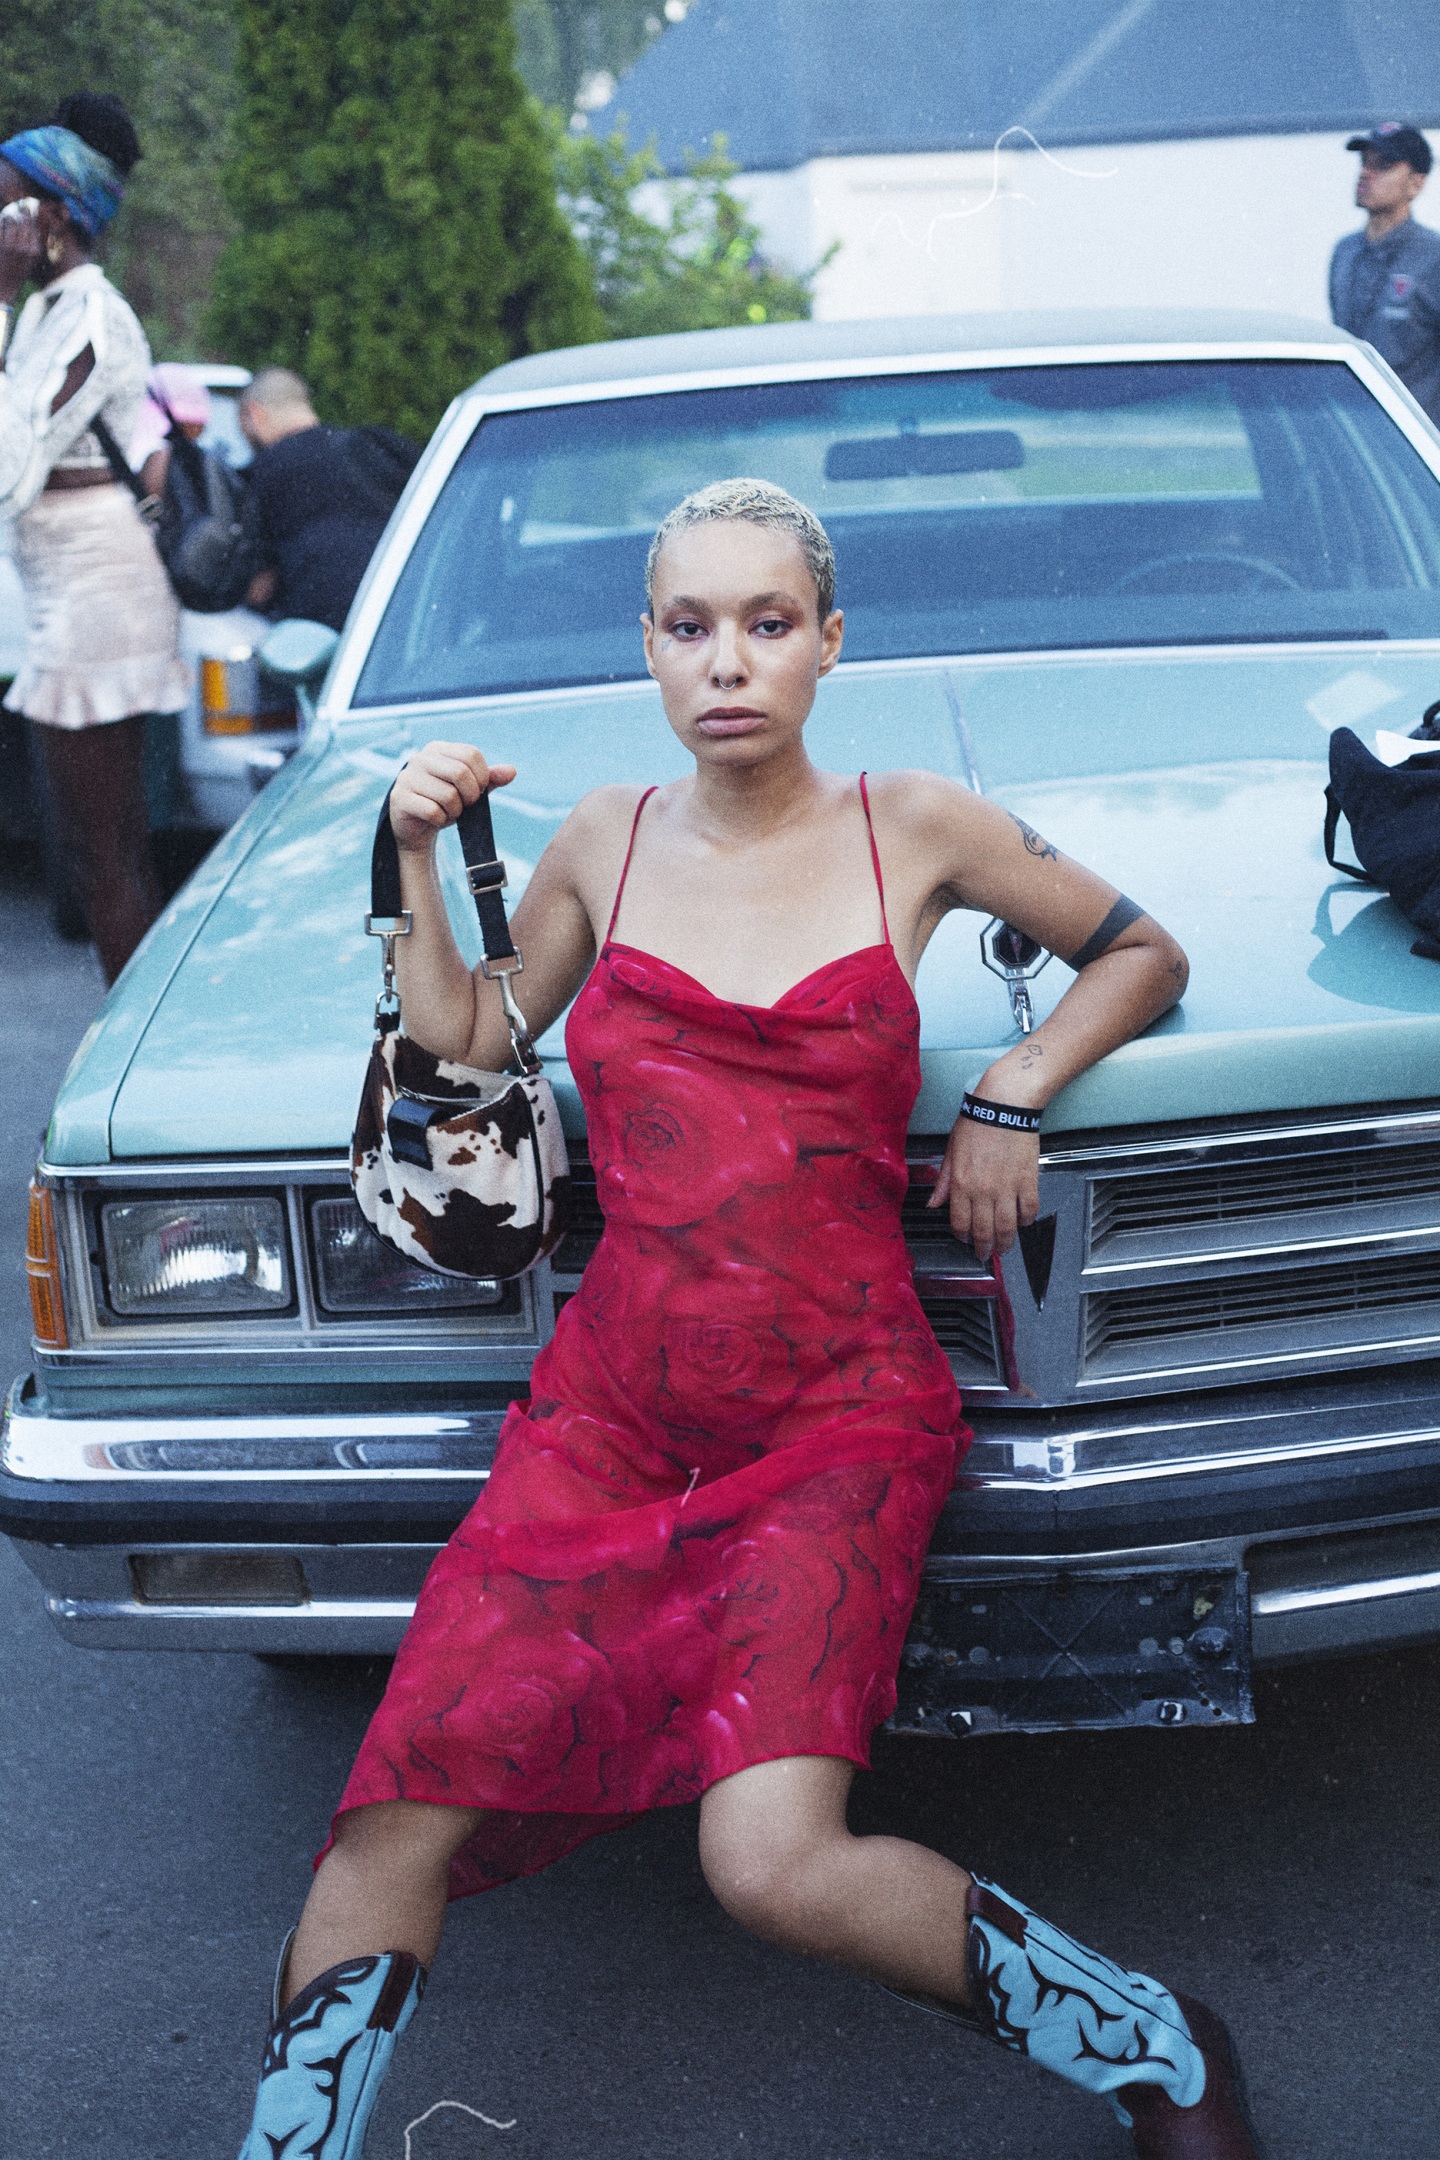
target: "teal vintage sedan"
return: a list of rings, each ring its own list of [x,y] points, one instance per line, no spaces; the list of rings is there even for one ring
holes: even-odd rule
[[[567,810],[596,782],[664,780],[683,766],[641,662],[642,563],[657,520],[688,489],[739,472],[779,481],[816,507],[835,538],[847,647],[812,719],[812,752],[834,769],[927,766],[983,790],[1155,911],[1193,959],[1185,1003],[1060,1095],[1045,1115],[1041,1222],[993,1272],[923,1210],[928,1177],[964,1090],[1069,977],[992,926],[950,916],[921,966],[925,1082],[912,1129],[916,1285],[960,1381],[978,1438],[938,1532],[904,1664],[900,1726],[933,1733],[1247,1718],[1252,1664],[1440,1633],[1440,973],[1389,899],[1331,875],[1320,843],[1328,733],[1406,734],[1440,692],[1440,437],[1370,349],[1309,321],[1160,316],[972,317],[773,327],[587,347],[502,366],[451,407],[397,512],[342,636],[282,625],[268,657],[310,687],[314,715],[302,748],[170,907],[87,1032],[55,1105],[31,1207],[35,1366],[12,1389],[0,1452],[0,1515],[59,1628],[75,1644],[331,1653],[393,1650],[431,1557],[481,1489],[499,1422],[593,1249],[601,1224],[559,1030],[542,1043],[566,1118],[578,1201],[554,1258],[515,1282],[456,1282],[409,1265],[370,1235],[350,1198],[345,1161],[380,969],[364,927],[371,833],[386,786],[410,748],[436,735],[473,740],[520,773],[494,806],[513,897]],[[474,938],[456,851],[449,866],[458,934]]]

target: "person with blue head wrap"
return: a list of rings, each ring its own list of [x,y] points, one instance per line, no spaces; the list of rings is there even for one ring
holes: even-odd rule
[[[70,128],[52,123],[17,134],[0,144],[0,157],[51,197],[61,202],[77,226],[92,239],[113,219],[123,196],[124,180],[117,166],[101,151],[95,149]]]
[[[179,610],[153,543],[125,486],[119,485],[100,431],[115,445],[128,445],[145,396],[151,358],[141,323],[92,257],[93,240],[114,218],[140,147],[125,108],[113,97],[81,92],[64,100],[52,119],[0,142],[0,515],[12,521],[14,555],[26,601],[26,655],[4,704],[27,717],[45,767],[58,840],[108,980],[113,980],[159,911],[141,768],[147,720],[181,711],[189,698],[189,671],[178,656]],[[16,304],[27,281],[38,288],[17,315]]]

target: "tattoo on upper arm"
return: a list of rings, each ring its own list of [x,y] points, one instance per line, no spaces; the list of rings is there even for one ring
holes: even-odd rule
[[[1006,812],[1013,824],[1018,828],[1027,852],[1044,860],[1058,860],[1058,850],[1025,821],[1012,812]]]
[[[1106,952],[1131,924],[1141,918],[1145,911],[1122,894],[1096,929],[1080,948],[1069,959],[1067,964],[1077,972]]]

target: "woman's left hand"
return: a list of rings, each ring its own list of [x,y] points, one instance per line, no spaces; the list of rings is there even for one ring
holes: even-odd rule
[[[1040,1144],[1037,1134],[995,1128],[962,1115],[952,1129],[937,1182],[928,1205],[937,1210],[948,1202],[952,1233],[961,1243],[969,1242],[980,1260],[987,1261],[992,1253],[1007,1254],[1015,1243],[1018,1228],[1034,1222],[1039,1214],[1038,1171]]]

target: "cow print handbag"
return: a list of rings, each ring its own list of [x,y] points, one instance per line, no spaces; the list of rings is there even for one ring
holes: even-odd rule
[[[370,1226],[403,1257],[446,1275],[504,1280],[525,1273],[553,1250],[562,1235],[570,1181],[567,1149],[554,1097],[510,982],[524,961],[512,942],[502,894],[506,866],[498,861],[488,798],[466,808],[457,826],[482,933],[484,976],[498,980],[518,1072],[493,1073],[437,1057],[403,1033],[394,969],[395,940],[410,933],[411,915],[402,909],[399,858],[386,794],[374,840],[367,933],[383,939],[384,977],[375,1017],[375,1032],[351,1147],[351,1177],[358,1205]]]

